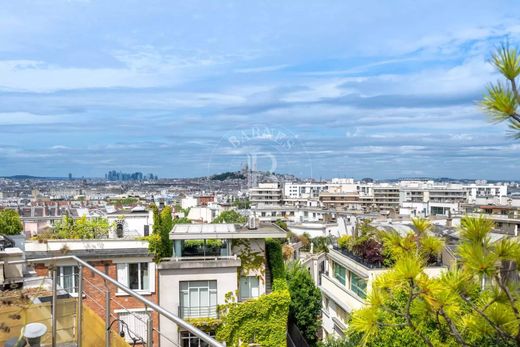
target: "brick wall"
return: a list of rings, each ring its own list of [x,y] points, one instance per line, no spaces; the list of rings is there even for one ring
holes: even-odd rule
[[[104,320],[105,318],[105,282],[103,278],[87,268],[83,268],[83,284],[86,297],[83,298],[83,302]],[[144,309],[144,305],[137,299],[128,295],[117,294],[117,287],[111,284],[107,284],[110,291],[111,321],[119,315],[114,311],[123,309],[123,307],[127,309]],[[99,271],[106,273],[113,279],[117,280],[117,266],[110,260],[97,260],[88,262]],[[157,292],[159,287],[158,280],[158,272],[156,269],[155,274],[155,294],[142,295],[147,299],[157,304],[158,300]],[[35,264],[34,267],[38,276],[46,276],[51,277],[46,264]],[[154,329],[159,330],[159,318],[157,313],[153,311],[152,316]],[[159,346],[159,338],[158,333],[154,330],[153,343],[154,346]],[[114,322],[112,330],[118,334],[118,324]]]

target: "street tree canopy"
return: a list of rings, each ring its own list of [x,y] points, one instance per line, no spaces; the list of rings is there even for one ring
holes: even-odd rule
[[[21,233],[23,229],[23,225],[19,215],[16,211],[8,209],[6,210],[0,211],[0,234],[9,235],[16,235]]]

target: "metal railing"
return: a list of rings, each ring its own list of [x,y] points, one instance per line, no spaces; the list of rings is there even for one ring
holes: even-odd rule
[[[193,307],[187,306],[179,306],[179,317],[183,318],[218,318],[218,314],[217,305],[211,306],[197,306]]]
[[[208,261],[227,260],[235,260],[239,258],[235,255],[227,256],[221,256],[217,255],[213,256],[207,255],[209,256],[186,256],[176,257],[166,258],[162,258],[163,261]]]
[[[105,346],[110,347],[110,337],[112,324],[117,321],[124,325],[119,318],[114,316],[111,312],[110,303],[115,302],[110,296],[110,291],[107,285],[109,283],[140,302],[145,306],[144,311],[149,312],[153,311],[169,320],[175,324],[180,328],[190,332],[212,347],[225,347],[225,344],[220,343],[207,334],[174,314],[170,311],[149,300],[138,293],[117,281],[76,256],[60,256],[54,257],[8,261],[3,263],[10,264],[47,263],[53,263],[66,260],[72,261],[79,267],[78,288],[77,333],[77,345],[81,347],[82,341],[82,315],[83,296],[89,297],[87,292],[83,289],[85,284],[92,286],[96,289],[105,292]],[[51,270],[52,286],[52,327],[51,325],[52,346],[55,347],[57,343],[57,332],[56,315],[58,283],[58,275],[55,267]],[[147,325],[147,334],[146,341],[142,337],[140,342],[147,346],[153,346],[153,333],[154,331],[175,345],[179,345],[175,342],[170,340],[168,336],[161,335],[160,331],[153,327],[152,315],[148,313],[148,320],[139,319]],[[105,289],[98,287],[84,278],[83,273],[84,268],[101,277],[105,282]],[[96,304],[102,307],[102,305],[94,300],[91,300]]]

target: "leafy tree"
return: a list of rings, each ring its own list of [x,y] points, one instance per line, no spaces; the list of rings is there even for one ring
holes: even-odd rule
[[[275,222],[276,225],[285,231],[289,231],[289,229],[287,224],[284,220],[280,219],[277,219]]]
[[[313,245],[313,252],[316,253],[324,252],[326,253],[329,251],[328,246],[332,244],[332,240],[331,237],[325,236],[317,236],[319,237],[314,237],[311,241]]]
[[[307,269],[298,262],[292,262],[288,264],[286,271],[289,290],[291,296],[290,311],[290,315],[302,333],[309,344],[314,347],[317,343],[317,333],[321,322],[319,318],[321,311],[321,304],[322,300],[320,290],[316,287],[312,278]]]
[[[162,247],[163,248],[161,253],[163,257],[171,257],[173,250],[173,242],[169,239],[169,235],[174,225],[172,217],[172,208],[169,206],[165,206],[160,213],[160,235]]]
[[[310,249],[311,239],[310,234],[306,232],[305,231],[302,235],[298,235],[298,239],[300,243],[301,242],[303,246],[302,249],[307,251]]]
[[[227,223],[244,224],[247,220],[245,216],[243,216],[236,211],[234,210],[227,210],[229,211],[224,211],[219,214],[213,221],[213,223],[217,224],[222,223]]]
[[[0,234],[9,235],[16,235],[21,233],[23,229],[23,225],[19,215],[16,211],[9,209],[0,211]]]
[[[160,212],[155,204],[153,204],[149,207],[153,210],[153,229],[152,234],[145,238],[149,243],[149,252],[155,255],[155,261],[159,262],[161,258],[167,258],[172,256],[173,252],[173,242],[169,239],[169,235],[172,230],[174,225],[179,224],[188,224],[192,222],[186,217],[172,219],[172,208],[169,206],[164,207]]]
[[[415,240],[409,239],[394,243],[391,251],[396,260],[394,266],[387,272],[375,279],[365,308],[354,312],[349,328],[349,334],[361,334],[360,344],[372,346],[389,346],[402,345],[425,346],[520,346],[520,318],[518,282],[510,278],[507,274],[517,272],[517,265],[520,260],[520,240],[509,238],[492,241],[489,235],[493,228],[493,222],[485,218],[464,217],[461,222],[460,233],[461,239],[457,251],[460,261],[460,266],[444,271],[440,277],[431,278],[424,271],[430,255],[422,249],[417,249]],[[398,239],[393,235],[394,241]]]
[[[233,206],[237,207],[239,209],[250,209],[251,205],[249,200],[247,199],[238,199],[233,201]]]
[[[87,219],[86,215],[78,219],[75,219],[69,216],[65,215],[60,221],[55,224],[53,231],[54,231],[54,235],[48,235],[52,238],[65,239],[90,239],[105,238],[108,236],[111,226],[109,222],[104,218],[95,218]]]
[[[150,207],[153,213],[153,220],[152,233],[156,233],[157,230],[158,234],[161,228],[161,222],[160,213],[158,208],[156,204],[151,204]]]
[[[289,260],[293,257],[294,253],[294,248],[288,244],[284,244],[282,247],[282,252],[284,261],[285,260]]]
[[[130,197],[125,197],[127,198],[113,199],[109,201],[109,202],[119,207],[128,206],[135,206],[139,201],[139,199]]]
[[[338,246],[345,249],[349,248],[349,244],[350,246],[352,236],[350,235],[342,235],[338,238],[337,242]]]
[[[511,130],[511,134],[515,139],[520,139],[520,115],[518,109],[520,102],[520,97],[516,79],[520,74],[520,53],[516,47],[510,47],[509,44],[504,44],[496,50],[492,56],[491,61],[492,65],[496,68],[505,79],[505,82],[499,81],[495,84],[490,84],[487,88],[487,92],[480,104],[484,110],[490,117],[491,121],[496,122],[508,122]]]

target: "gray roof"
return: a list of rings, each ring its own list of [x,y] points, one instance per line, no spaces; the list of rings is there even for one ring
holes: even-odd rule
[[[170,234],[170,239],[175,240],[206,239],[251,239],[274,238],[286,238],[286,232],[277,226],[272,224],[265,225],[263,224],[259,225],[257,229],[249,229],[241,227],[238,227],[234,224],[176,224]]]

